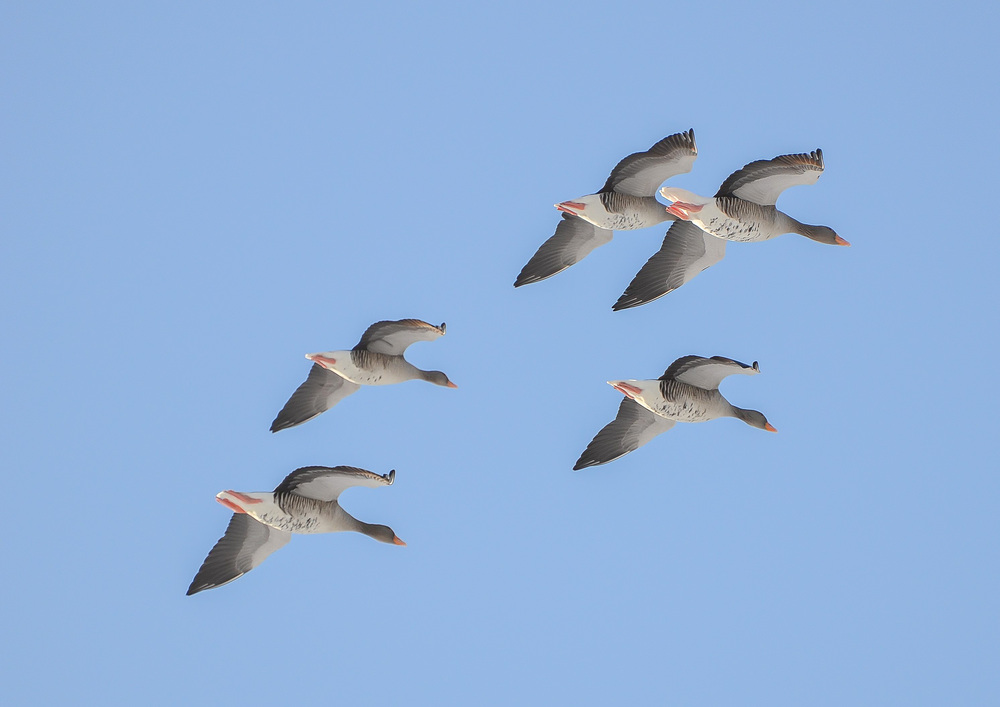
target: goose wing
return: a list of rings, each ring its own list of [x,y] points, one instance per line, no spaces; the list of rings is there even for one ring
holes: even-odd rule
[[[391,355],[402,355],[408,346],[419,341],[429,341],[434,340],[444,335],[446,331],[446,323],[436,326],[419,319],[404,319],[393,321],[381,321],[371,325],[364,333],[359,342],[355,347],[356,350],[366,349],[373,352]]]
[[[631,399],[625,397],[621,402],[616,418],[599,431],[584,451],[574,466],[574,470],[607,463],[623,456],[642,446],[658,435],[674,427],[675,421],[664,418],[650,411]]]
[[[692,355],[682,357],[673,362],[661,378],[661,380],[673,379],[686,384],[709,390],[717,389],[722,380],[729,375],[736,374],[754,375],[760,373],[756,360],[751,366],[725,357],[717,356],[706,358]]]
[[[574,215],[564,213],[554,235],[544,242],[520,272],[514,284],[515,287],[540,281],[559,273],[581,260],[598,247],[612,241],[614,231],[598,227]]]
[[[360,385],[347,380],[334,372],[314,363],[306,380],[295,391],[272,422],[270,430],[274,432],[303,423],[331,408],[341,400],[359,389]]]
[[[359,468],[347,466],[328,467],[312,466],[297,469],[289,474],[274,490],[275,495],[289,493],[326,502],[335,501],[345,489],[355,486],[363,486],[373,488],[392,484],[394,480],[395,470],[383,475]]]
[[[606,192],[612,191],[636,196],[649,197],[654,196],[658,187],[666,180],[679,174],[690,172],[697,155],[697,149],[692,128],[691,130],[671,135],[659,141],[647,151],[634,153],[624,158],[615,166],[601,191]]]
[[[188,589],[186,595],[191,595],[206,589],[214,588],[235,580],[260,564],[271,554],[289,542],[292,533],[267,526],[248,515],[240,513],[233,515],[225,532],[207,556]]]
[[[724,257],[726,241],[701,230],[698,226],[686,221],[676,221],[667,232],[659,251],[652,256],[637,274],[613,307],[615,311],[637,306],[650,302],[680,287],[704,270],[720,261]]]
[[[774,205],[777,199],[786,188],[797,185],[815,184],[824,169],[823,151],[818,149],[810,153],[805,153],[782,155],[769,160],[760,160],[752,162],[730,175],[719,189],[716,198],[720,197],[733,196],[762,205]]]

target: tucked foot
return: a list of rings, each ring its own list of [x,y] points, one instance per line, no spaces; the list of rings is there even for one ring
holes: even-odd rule
[[[336,359],[323,356],[319,354],[306,354],[305,357],[329,370],[335,370],[330,367],[336,364]]]
[[[236,513],[245,514],[246,512],[245,510],[227,498],[223,497],[221,495],[216,497],[218,502]]]
[[[568,213],[572,215],[578,215],[578,211],[583,211],[587,206],[583,203],[570,201],[566,201],[554,205],[560,211]]]
[[[257,499],[242,493],[233,491],[231,490],[227,490],[226,493],[237,498],[239,500],[245,503],[250,504],[257,504],[262,502],[262,499]]]
[[[685,220],[689,220],[689,214],[699,212],[703,209],[703,205],[697,205],[679,201],[674,203],[670,206],[666,207],[666,211],[680,219]]]

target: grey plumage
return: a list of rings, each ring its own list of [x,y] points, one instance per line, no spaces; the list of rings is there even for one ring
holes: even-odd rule
[[[293,493],[304,497],[326,502],[335,501],[344,490],[353,486],[375,487],[394,484],[395,470],[391,470],[388,474],[382,475],[360,468],[348,466],[327,467],[319,466],[298,468],[289,474],[274,490],[275,495],[289,494]]]
[[[574,213],[565,213],[554,234],[536,251],[515,280],[515,288],[551,277],[581,260],[598,247],[611,241],[615,230],[629,230],[642,228],[675,219],[655,197],[657,187],[672,176],[690,171],[697,156],[693,129],[666,137],[655,144],[648,150],[631,154],[618,162],[600,191],[580,199],[593,202],[585,219]]]
[[[797,184],[811,184],[816,182],[825,167],[822,150],[818,149],[810,153],[801,153],[781,155],[768,160],[757,160],[749,163],[729,176],[723,183],[715,197],[733,196],[762,205],[773,205],[784,189]]]
[[[350,379],[317,363],[313,364],[306,380],[295,391],[272,422],[270,430],[275,432],[304,423],[331,408],[344,398],[357,391],[362,383],[369,384],[394,382],[393,377],[401,380],[419,378],[441,385],[451,385],[446,375],[438,371],[423,371],[413,366],[403,358],[403,353],[412,343],[437,339],[446,333],[446,323],[436,326],[418,319],[403,319],[394,321],[380,321],[368,327],[354,348],[348,352],[354,365],[368,375],[368,379],[355,377]]]
[[[446,323],[436,326],[421,320],[412,318],[392,321],[388,320],[378,322],[368,327],[355,347],[354,351],[367,351],[390,355],[401,356],[409,345],[418,341],[430,341],[438,338],[446,333]]]
[[[674,426],[675,422],[701,422],[723,417],[737,417],[752,426],[775,432],[761,413],[732,406],[717,389],[722,379],[731,374],[758,374],[759,370],[757,363],[749,365],[721,356],[706,358],[692,355],[679,358],[672,363],[660,378],[651,380],[608,381],[626,395],[620,405],[616,418],[598,432],[575,464],[574,470],[609,462],[628,454]]]
[[[344,490],[353,486],[379,487],[393,484],[396,470],[383,475],[355,467],[345,466],[332,467],[312,466],[297,469],[287,475],[271,494],[254,494],[250,496],[229,491],[218,494],[224,504],[233,509],[235,501],[244,504],[242,511],[233,514],[225,533],[209,553],[188,589],[188,595],[231,582],[260,564],[269,555],[289,542],[292,533],[322,533],[344,531],[360,532],[381,542],[403,544],[388,526],[366,523],[353,517],[339,505],[338,498]]]
[[[694,130],[690,130],[665,137],[646,151],[634,153],[622,159],[612,171],[601,192],[616,192],[638,196],[653,197],[659,185],[671,177],[681,173],[689,172],[697,155],[697,148],[694,137]]]

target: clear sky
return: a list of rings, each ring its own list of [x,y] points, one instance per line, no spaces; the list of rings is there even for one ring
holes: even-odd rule
[[[992,3],[561,3],[5,3],[0,10],[0,324],[0,445],[5,482],[0,683],[11,704],[230,704],[530,704],[991,705],[1000,701],[1000,474],[997,449],[998,233],[996,229],[998,12]],[[701,153],[692,171],[671,183],[707,195],[745,162],[822,147],[827,169],[816,185],[789,189],[777,205],[803,221],[833,226],[853,247],[833,248],[790,235],[762,244],[731,244],[724,260],[663,300],[616,314],[610,307],[661,241],[665,227],[625,233],[556,278],[514,290],[514,276],[559,222],[553,203],[596,191],[619,158],[693,126]],[[188,598],[183,593],[230,516],[213,498],[219,490],[268,491],[297,466],[345,464],[398,473],[393,487],[348,490],[341,502],[362,520],[390,525],[409,546],[383,545],[356,534],[299,537],[236,583]],[[721,389],[734,404],[763,411],[780,432],[772,435],[731,419],[677,427],[620,461],[574,474],[570,467],[622,398],[605,380],[654,377],[685,353],[760,361],[761,376],[728,378]],[[361,391],[315,421],[272,435],[267,426],[309,369],[304,353],[350,347],[372,321],[406,317],[448,322],[447,336],[409,349],[414,364],[448,372],[458,391],[415,382]]]

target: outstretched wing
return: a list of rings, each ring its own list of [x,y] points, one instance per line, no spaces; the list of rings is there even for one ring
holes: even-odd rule
[[[331,408],[344,398],[358,390],[360,386],[321,366],[314,363],[305,382],[300,385],[289,399],[271,424],[270,431],[274,432],[303,423]]]
[[[231,582],[257,566],[272,553],[287,544],[291,537],[291,533],[271,527],[259,522],[248,514],[233,514],[225,533],[210,551],[188,589],[186,593],[190,595]]]
[[[694,137],[694,130],[671,135],[659,141],[647,151],[634,153],[621,160],[615,167],[601,191],[606,192],[610,191],[644,197],[653,197],[658,187],[666,180],[679,174],[690,172],[698,153]]]
[[[673,379],[686,384],[709,390],[717,389],[722,380],[729,375],[736,374],[754,375],[760,373],[756,360],[751,366],[725,357],[717,356],[706,358],[692,355],[680,358],[671,364],[662,376],[661,380]]]
[[[721,186],[715,198],[733,196],[762,205],[774,205],[777,199],[786,188],[797,185],[815,184],[824,169],[822,149],[809,153],[781,155],[770,160],[760,160],[752,162],[732,174]]]
[[[305,497],[327,502],[336,500],[345,489],[355,486],[375,487],[389,485],[394,481],[395,469],[384,475],[362,469],[348,466],[329,467],[314,466],[299,468],[289,474],[274,490],[274,494],[292,493]]]
[[[554,235],[544,242],[524,267],[514,283],[515,287],[540,281],[557,274],[586,257],[592,250],[611,241],[613,237],[613,231],[598,227],[574,215],[564,213]]]
[[[629,398],[623,398],[615,420],[608,424],[597,434],[584,451],[574,466],[574,470],[607,463],[623,456],[642,446],[658,435],[670,429],[676,422],[655,414]]]
[[[705,269],[717,263],[724,257],[726,241],[701,230],[698,226],[686,221],[676,221],[667,232],[659,251],[652,256],[637,274],[613,307],[615,311],[637,306],[650,302],[680,287]]]
[[[433,341],[446,333],[446,323],[436,326],[419,319],[404,319],[395,321],[381,321],[371,325],[365,332],[356,346],[356,350],[368,350],[373,352],[391,355],[402,355],[408,346],[419,341]]]

